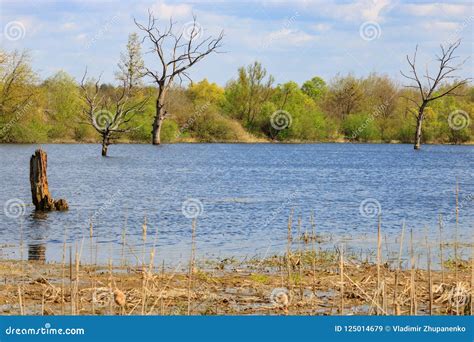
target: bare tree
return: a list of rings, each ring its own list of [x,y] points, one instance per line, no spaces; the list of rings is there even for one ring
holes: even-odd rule
[[[424,111],[429,103],[444,96],[453,96],[457,95],[454,91],[463,85],[469,83],[469,78],[462,79],[452,74],[460,69],[466,60],[463,61],[456,65],[454,60],[460,57],[453,55],[460,45],[461,41],[459,40],[446,46],[440,45],[441,55],[436,55],[436,59],[439,63],[438,70],[435,77],[429,75],[428,67],[422,78],[416,68],[416,58],[418,47],[417,45],[412,60],[407,54],[406,58],[410,68],[409,76],[401,71],[402,76],[413,82],[405,87],[417,89],[420,98],[417,100],[407,98],[416,105],[417,110],[413,112],[417,121],[415,134],[414,149],[419,150],[421,144],[422,126],[424,115]],[[448,87],[440,92],[438,91],[443,82],[452,81]]]
[[[148,99],[136,102],[132,102],[130,98],[131,88],[125,79],[123,85],[117,88],[112,99],[101,94],[99,85],[100,77],[94,82],[86,82],[87,69],[81,81],[82,96],[84,103],[83,114],[89,124],[101,135],[102,143],[102,156],[107,156],[108,147],[117,136],[121,133],[129,132],[134,129],[126,126],[136,113],[141,113]]]
[[[156,113],[153,121],[152,132],[152,142],[155,146],[160,144],[160,134],[162,125],[168,114],[165,108],[165,102],[167,93],[170,88],[177,79],[182,83],[183,77],[191,80],[187,70],[213,52],[217,52],[222,45],[223,31],[215,38],[210,36],[201,40],[202,30],[194,15],[190,26],[185,28],[184,32],[177,32],[174,28],[175,23],[170,19],[169,25],[162,31],[157,26],[157,20],[149,10],[148,22],[146,26],[135,21],[136,26],[146,34],[142,41],[148,40],[151,44],[150,52],[154,53],[157,57],[162,67],[157,70],[152,70],[146,67],[144,74],[151,77],[157,86]]]

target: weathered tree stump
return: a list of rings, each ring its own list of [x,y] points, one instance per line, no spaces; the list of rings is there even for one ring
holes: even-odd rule
[[[43,150],[39,149],[31,156],[30,163],[30,180],[32,195],[32,200],[36,210],[42,211],[63,210],[68,210],[68,205],[65,199],[61,199],[54,201],[49,191],[47,175],[47,155]]]

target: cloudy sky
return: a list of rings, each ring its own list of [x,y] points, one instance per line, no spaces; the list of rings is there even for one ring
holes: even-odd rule
[[[432,62],[440,43],[448,42],[460,37],[464,40],[458,54],[465,58],[473,54],[473,40],[474,7],[472,1],[413,1],[391,0],[325,1],[320,0],[282,1],[229,1],[225,0],[183,1],[140,0],[136,1],[102,0],[55,1],[49,0],[2,0],[0,4],[1,47],[8,50],[19,49],[30,50],[35,70],[44,78],[62,69],[79,79],[87,65],[92,74],[103,73],[104,80],[112,82],[120,51],[124,49],[129,32],[138,32],[132,18],[144,22],[149,8],[165,25],[172,16],[177,30],[182,30],[195,14],[205,36],[218,34],[222,29],[225,35],[223,53],[209,57],[194,68],[191,74],[196,81],[205,78],[223,85],[235,75],[238,67],[259,59],[279,83],[293,80],[300,83],[316,75],[329,79],[338,73],[353,73],[360,76],[373,72],[385,74],[399,79],[399,69],[406,68],[405,55],[413,52],[415,45],[419,44],[419,65]],[[473,63],[472,58],[465,66],[462,75],[472,77]],[[152,54],[145,54],[145,62],[149,67],[158,66]]]

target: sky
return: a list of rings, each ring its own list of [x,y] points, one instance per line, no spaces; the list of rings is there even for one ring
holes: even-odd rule
[[[350,73],[361,77],[373,72],[390,76],[401,82],[400,70],[407,70],[405,55],[414,53],[415,45],[419,44],[418,61],[420,68],[432,68],[439,45],[461,38],[460,57],[465,58],[473,55],[473,40],[474,6],[472,1],[412,1],[390,0],[324,1],[316,0],[270,1],[238,1],[216,0],[193,1],[123,0],[77,0],[63,1],[41,0],[0,0],[0,38],[2,50],[30,50],[33,67],[44,80],[62,69],[79,80],[87,65],[90,75],[102,74],[102,80],[114,83],[114,74],[120,54],[124,50],[129,32],[141,33],[132,19],[145,23],[149,8],[164,27],[172,16],[177,31],[184,31],[194,14],[202,31],[202,37],[215,36],[224,30],[224,44],[220,53],[210,56],[193,67],[190,74],[194,82],[206,78],[221,85],[236,77],[237,68],[259,60],[275,78],[277,84],[292,80],[301,83],[315,76],[329,80],[338,74],[344,75]],[[145,63],[150,69],[158,67],[158,61],[153,54],[147,53],[149,46],[143,47]],[[473,61],[471,57],[458,75],[472,77]]]

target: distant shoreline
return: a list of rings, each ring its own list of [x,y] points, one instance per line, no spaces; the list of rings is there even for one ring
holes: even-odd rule
[[[160,145],[195,144],[245,144],[252,145],[250,144],[287,145],[305,145],[328,144],[335,144],[362,145],[366,144],[379,145],[410,145],[414,144],[410,142],[390,141],[392,142],[372,141],[363,142],[342,140],[326,141],[268,141],[264,140],[246,141],[202,141],[188,140],[190,141],[168,142],[164,142]],[[65,145],[95,145],[101,143],[98,141],[46,141],[44,142],[1,142],[0,145],[40,145],[44,144]],[[458,144],[437,142],[425,143],[421,146],[426,145],[465,146],[474,146],[474,141],[469,142],[459,143]],[[119,141],[111,145],[150,145],[152,144],[147,142],[125,141]]]

